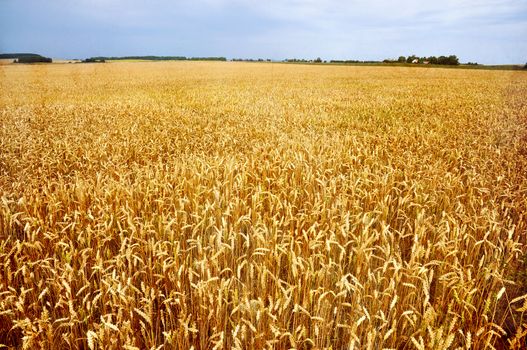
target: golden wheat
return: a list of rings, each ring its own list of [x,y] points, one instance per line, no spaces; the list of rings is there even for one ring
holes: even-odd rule
[[[527,199],[527,76],[526,72],[266,64],[180,62],[176,63],[114,63],[95,65],[0,66],[0,345],[23,348],[236,349],[258,348],[445,349],[522,348],[526,337],[527,284],[524,261]]]

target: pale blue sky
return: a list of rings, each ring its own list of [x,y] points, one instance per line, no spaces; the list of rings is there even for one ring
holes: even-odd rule
[[[250,58],[307,58],[377,60],[412,54],[423,56],[456,54],[463,62],[472,61],[490,64],[527,63],[527,0],[439,0],[433,1],[411,0],[326,0],[204,0],[182,1],[152,0],[0,0],[0,52],[33,52],[56,58],[83,58],[93,56],[155,55],[218,56]]]

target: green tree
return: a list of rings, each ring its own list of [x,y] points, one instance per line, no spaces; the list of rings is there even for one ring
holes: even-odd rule
[[[416,59],[420,59],[415,55],[410,55],[412,56],[408,56],[406,60],[407,63],[411,63]]]
[[[446,64],[451,65],[459,65],[459,60],[457,56],[455,55],[450,55],[448,58],[448,63]]]
[[[406,62],[406,58],[405,56],[401,56],[398,58],[398,62],[400,63],[404,63]]]
[[[21,56],[23,57],[19,57],[16,63],[51,63],[52,61],[52,59],[47,57],[39,56]]]
[[[438,64],[438,58],[435,56],[431,56],[429,57],[428,58],[428,62],[429,60],[430,64]]]

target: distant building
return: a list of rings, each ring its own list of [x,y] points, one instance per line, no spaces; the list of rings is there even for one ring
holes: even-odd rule
[[[411,63],[415,64],[419,63],[419,60],[417,59],[415,59],[411,61],[413,62]]]
[[[431,62],[427,61],[423,61],[423,64],[428,64]]]

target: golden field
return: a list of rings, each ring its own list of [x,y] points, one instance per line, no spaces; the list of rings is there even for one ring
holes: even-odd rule
[[[195,62],[122,62],[102,64],[4,65],[0,69],[0,344],[11,348],[134,349],[488,349],[523,349],[527,328],[527,267],[525,234],[527,229],[527,72],[452,69]]]

